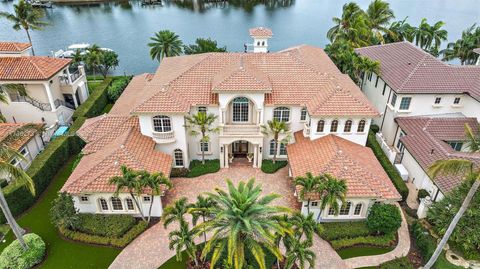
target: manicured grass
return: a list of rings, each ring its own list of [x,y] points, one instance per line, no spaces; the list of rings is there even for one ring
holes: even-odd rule
[[[174,256],[171,258],[161,266],[160,265],[159,269],[185,269],[186,267],[186,261],[187,259],[186,254],[183,254],[183,258],[180,262],[176,260],[176,256]]]
[[[274,173],[287,165],[287,161],[281,161],[277,160],[274,164],[272,160],[263,160],[262,163],[261,170],[265,173]]]
[[[106,105],[102,112],[102,114],[108,113],[112,108],[114,104],[110,104],[110,103]]]
[[[98,81],[88,81],[88,85],[89,93],[92,93],[96,88],[97,87],[104,81],[102,80]]]
[[[67,163],[58,173],[52,181],[50,185],[38,202],[28,211],[18,219],[19,224],[30,232],[36,233],[44,240],[47,245],[47,259],[41,264],[40,268],[50,268],[54,269],[61,268],[107,268],[121,250],[113,248],[95,246],[67,241],[63,240],[58,234],[56,228],[50,223],[49,212],[52,201],[56,198],[58,192],[70,174],[74,159],[73,157]],[[6,237],[6,243],[0,243],[0,251],[13,241],[13,235],[10,231]]]
[[[360,246],[358,247],[354,247],[346,248],[339,250],[337,250],[337,252],[342,259],[346,259],[356,257],[363,256],[367,256],[384,254],[391,251],[393,249],[391,248],[367,247],[364,247]]]

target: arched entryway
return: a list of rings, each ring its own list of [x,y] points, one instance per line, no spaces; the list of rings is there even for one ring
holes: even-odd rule
[[[253,138],[220,138],[220,164],[222,168],[226,168],[238,166],[250,166],[256,168],[261,166],[262,156],[262,146],[263,138],[257,137]]]

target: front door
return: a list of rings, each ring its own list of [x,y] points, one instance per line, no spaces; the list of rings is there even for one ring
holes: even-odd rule
[[[246,141],[237,141],[233,143],[232,154],[233,152],[234,157],[246,157],[248,152],[248,144],[250,144]]]

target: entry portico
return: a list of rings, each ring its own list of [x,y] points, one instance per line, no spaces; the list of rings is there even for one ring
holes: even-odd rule
[[[230,163],[236,158],[235,154],[244,153],[245,157],[241,156],[244,158],[249,154],[253,154],[252,166],[255,168],[261,167],[262,159],[262,153],[263,135],[261,134],[248,136],[240,135],[219,136],[220,150],[220,168],[228,168]]]

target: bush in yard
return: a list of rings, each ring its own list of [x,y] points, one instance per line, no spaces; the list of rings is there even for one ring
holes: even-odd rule
[[[108,88],[107,91],[109,101],[113,103],[118,99],[125,89],[130,81],[132,77],[130,76],[124,76],[120,77],[116,77],[112,82]]]
[[[420,189],[418,192],[418,200],[419,200],[428,196],[430,196],[429,192],[428,191],[424,189]]]
[[[396,236],[392,233],[379,236],[364,236],[334,240],[330,242],[333,248],[337,250],[339,249],[351,247],[357,245],[365,245],[381,247],[388,247],[392,246],[395,242]]]
[[[378,133],[380,129],[378,125],[372,124],[370,128],[371,130],[374,134]]]
[[[189,169],[187,168],[172,168],[170,174],[170,178],[187,177],[189,172]]]
[[[218,159],[213,159],[215,160],[205,160],[205,164],[204,164],[199,160],[192,160],[190,163],[189,172],[187,176],[187,177],[191,178],[200,176],[205,174],[218,172],[220,169],[220,163]]]
[[[380,233],[388,234],[396,232],[399,228],[401,224],[402,220],[400,211],[397,206],[390,204],[381,204],[377,203],[372,206],[369,214],[367,218],[366,224],[370,231]]]
[[[420,222],[416,220],[412,223],[411,228],[412,234],[415,239],[415,243],[420,252],[422,258],[426,261],[432,256],[436,248],[436,241],[429,233],[421,224]]]
[[[323,228],[323,232],[320,233],[320,237],[328,241],[343,239],[348,238],[364,237],[372,234],[364,221],[360,221],[356,222],[348,222],[324,223],[322,224]]]
[[[380,269],[414,269],[414,267],[413,265],[407,257],[402,257],[384,263],[380,265]]]
[[[262,163],[261,170],[265,173],[274,173],[287,165],[287,161],[279,161],[277,160],[274,164],[272,160],[263,160]]]
[[[74,206],[73,198],[68,193],[62,192],[52,203],[50,211],[50,217],[52,224],[58,228],[63,227],[74,230],[79,226],[80,220],[79,216]]]
[[[46,246],[44,241],[38,235],[31,233],[23,236],[24,239],[29,248],[27,251],[24,251],[17,239],[4,249],[0,256],[0,269],[28,269],[33,267],[41,262],[45,256],[46,250]]]
[[[132,228],[136,223],[136,221],[134,217],[130,215],[112,215],[90,214],[84,213],[86,214],[79,214],[79,224],[77,230],[81,232],[93,235],[109,237],[119,237]]]

